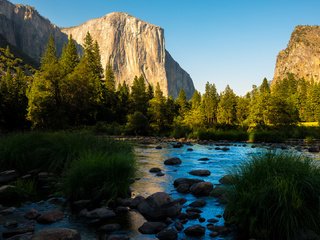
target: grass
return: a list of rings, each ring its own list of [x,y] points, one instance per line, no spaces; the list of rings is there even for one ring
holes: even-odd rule
[[[251,238],[264,239],[295,239],[301,230],[310,230],[320,235],[320,207],[319,203],[320,191],[320,169],[316,168],[308,158],[286,153],[279,153],[269,152],[264,154],[253,156],[251,161],[245,163],[234,173],[235,177],[235,182],[228,195],[228,201],[224,216],[227,223],[236,225],[238,229],[240,239],[247,239]]]
[[[58,132],[54,133],[44,132],[32,132],[30,133],[23,133],[13,134],[0,138],[0,170],[16,169],[20,175],[26,174],[30,171],[35,169],[53,173],[62,179],[64,183],[62,191],[66,193],[72,199],[100,197],[110,198],[124,195],[128,190],[130,179],[134,174],[135,168],[135,161],[132,146],[125,142],[117,141],[104,137],[100,137],[86,132]]]
[[[125,196],[128,194],[127,190],[129,189],[130,181],[134,175],[135,169],[134,161],[128,161],[128,158],[133,159],[133,156],[125,153],[118,153],[110,155],[100,152],[88,152],[80,156],[78,160],[73,162],[66,173],[64,180],[64,189],[67,196],[74,200],[93,198],[94,199],[112,199],[116,197]]]

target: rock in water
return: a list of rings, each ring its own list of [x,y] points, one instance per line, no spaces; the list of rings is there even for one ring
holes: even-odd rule
[[[164,220],[169,217],[176,217],[181,211],[182,207],[178,201],[174,201],[167,193],[162,192],[158,192],[153,194],[144,200],[140,202],[138,206],[138,210],[146,219],[151,220]]]
[[[81,240],[80,234],[75,230],[71,229],[63,228],[57,228],[53,229],[48,229],[42,230],[35,234],[32,240]]]

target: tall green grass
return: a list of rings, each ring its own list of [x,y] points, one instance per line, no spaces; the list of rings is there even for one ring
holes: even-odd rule
[[[22,175],[27,173],[32,170],[37,170],[55,173],[63,183],[63,189],[58,189],[67,194],[67,196],[73,199],[88,198],[107,198],[106,200],[111,198],[124,195],[128,191],[130,180],[133,177],[135,169],[135,160],[132,146],[125,142],[117,141],[104,137],[100,137],[86,132],[58,132],[54,133],[42,132],[34,132],[30,133],[22,133],[10,135],[0,138],[0,170],[16,169]]]
[[[295,239],[300,230],[311,230],[320,235],[320,174],[320,170],[314,166],[310,160],[305,157],[291,154],[269,152],[261,155],[253,156],[251,160],[243,165],[234,173],[235,177],[235,183],[232,187],[228,195],[228,201],[224,216],[227,223],[234,224],[238,227],[240,239],[256,238],[259,239]]]
[[[66,173],[64,180],[64,191],[72,200],[81,199],[86,199],[90,198],[97,199],[110,199],[121,196],[127,196],[130,182],[133,177],[135,172],[135,166],[134,161],[129,160],[134,158],[132,154],[129,155],[125,153],[107,154],[100,152],[88,152],[80,156],[78,160],[73,162]]]

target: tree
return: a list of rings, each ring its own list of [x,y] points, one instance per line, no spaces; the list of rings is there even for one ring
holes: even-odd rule
[[[159,83],[157,83],[155,91],[154,96],[149,102],[148,114],[150,117],[150,125],[153,130],[158,133],[159,133],[168,128],[168,125],[166,116],[165,111],[166,113],[166,102],[160,87]]]
[[[55,44],[53,37],[50,37],[47,47],[41,61],[40,71],[36,73],[29,92],[27,93],[28,101],[28,113],[27,117],[32,123],[33,127],[48,128],[61,128],[65,123],[65,111],[64,106],[62,103],[61,84],[62,74],[58,59],[56,55],[56,51]]]
[[[128,116],[128,120],[126,126],[126,128],[127,132],[132,134],[133,133],[136,135],[146,135],[148,132],[149,125],[147,117],[145,115],[138,111],[137,111],[132,114],[129,114]]]
[[[191,99],[191,109],[196,109],[200,107],[201,103],[201,94],[200,92],[196,90],[193,95]]]
[[[77,50],[75,41],[72,39],[72,35],[70,35],[70,36],[67,43],[64,47],[62,51],[62,54],[60,60],[60,65],[63,70],[63,74],[66,75],[72,73],[79,62],[79,56]]]
[[[217,121],[217,111],[219,100],[219,96],[216,89],[215,85],[208,82],[206,83],[205,92],[202,98],[202,102],[201,105],[203,114],[205,117],[205,121],[207,125],[211,125],[216,123]]]
[[[111,64],[109,62],[106,66],[105,75],[105,85],[108,91],[113,92],[115,92],[115,77],[113,69]]]
[[[218,123],[223,124],[232,125],[236,123],[236,111],[237,101],[237,97],[228,84],[225,89],[222,93],[220,97],[220,102],[219,100],[217,116]]]
[[[146,90],[146,86],[144,77],[141,75],[139,78],[137,77],[134,78],[134,80],[131,90],[132,112],[138,111],[145,115],[147,113],[148,101],[149,100],[148,97]]]
[[[248,120],[250,113],[250,104],[251,100],[250,98],[250,94],[247,94],[247,95],[243,97],[239,97],[237,100],[237,110],[236,114],[237,118],[237,122],[242,126],[246,125],[248,124]]]
[[[186,95],[184,89],[181,89],[176,100],[176,103],[178,107],[179,115],[181,116],[185,115],[184,114],[188,109],[188,103],[186,97]]]

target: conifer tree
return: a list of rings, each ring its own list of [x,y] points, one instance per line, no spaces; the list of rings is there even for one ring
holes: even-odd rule
[[[67,43],[64,47],[62,51],[62,54],[60,60],[60,65],[63,70],[64,74],[65,75],[70,74],[75,68],[78,65],[79,61],[79,56],[77,50],[75,41],[72,39],[72,35],[70,35],[70,36]]]
[[[205,92],[202,98],[202,101],[201,105],[203,113],[204,114],[206,123],[210,126],[211,125],[216,123],[217,121],[217,111],[219,100],[219,96],[216,89],[215,84],[211,84],[208,82],[206,83]]]
[[[220,102],[219,100],[217,116],[218,123],[223,124],[232,125],[236,123],[236,113],[237,97],[228,84],[225,89],[222,93],[220,97]]]
[[[109,63],[106,65],[105,76],[105,85],[108,91],[113,92],[115,92],[115,77],[113,69],[111,63]]]

